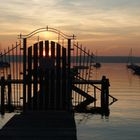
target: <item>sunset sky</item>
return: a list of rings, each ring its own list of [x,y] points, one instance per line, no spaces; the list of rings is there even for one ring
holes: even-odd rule
[[[17,40],[17,36],[21,33],[26,34],[38,28],[47,26],[59,29],[65,33],[70,35],[75,34],[77,37],[77,41],[85,46],[94,52],[98,51],[98,55],[128,55],[130,49],[131,47],[133,51],[133,55],[140,56],[140,0],[0,0],[0,50],[9,46]]]

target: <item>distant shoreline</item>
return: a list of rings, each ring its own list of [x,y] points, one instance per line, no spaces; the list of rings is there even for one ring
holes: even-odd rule
[[[129,62],[130,64],[129,60],[131,60],[127,57],[129,56],[98,56],[97,58],[98,62],[103,63],[128,63]],[[131,59],[133,63],[140,63],[140,57],[132,57]]]
[[[130,58],[127,56],[97,56],[96,58],[98,62],[103,63],[128,63],[129,62],[130,63],[129,59],[130,61]],[[22,62],[23,58],[18,55],[19,56],[12,56],[11,54],[10,58],[11,62],[16,62],[14,61],[21,62]],[[132,56],[134,57],[131,57],[131,60],[133,63],[140,63],[140,57],[136,56]],[[8,61],[9,60],[9,56],[6,56],[6,60]],[[72,57],[71,60],[75,59],[75,57]],[[83,58],[81,56],[81,62]]]

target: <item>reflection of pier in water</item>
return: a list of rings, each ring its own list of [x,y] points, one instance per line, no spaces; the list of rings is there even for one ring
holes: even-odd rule
[[[116,100],[114,97],[109,94],[109,80],[105,76],[100,80],[92,80],[92,74],[94,62],[94,55],[81,46],[80,46],[74,42],[76,36],[68,36],[57,30],[49,27],[36,30],[26,36],[20,35],[20,43],[15,46],[16,47],[12,46],[12,49],[8,48],[8,50],[1,54],[1,60],[10,62],[10,68],[5,68],[1,70],[0,77],[1,100],[0,107],[1,114],[3,114],[7,111],[11,112],[17,110],[19,110],[23,113],[19,116],[14,117],[12,121],[7,124],[4,128],[5,128],[0,135],[4,137],[8,127],[14,126],[16,128],[13,132],[17,133],[19,124],[27,129],[29,124],[29,119],[33,120],[30,122],[36,124],[32,125],[36,127],[33,133],[41,128],[46,130],[52,131],[47,127],[50,117],[47,122],[44,120],[45,125],[43,125],[43,119],[43,115],[48,116],[53,113],[54,116],[52,121],[56,121],[58,125],[51,128],[55,135],[62,136],[63,130],[57,135],[57,130],[62,127],[63,129],[66,127],[65,132],[65,140],[68,135],[76,138],[75,122],[74,121],[73,112],[95,113],[99,113],[103,115],[109,115],[109,105]],[[37,33],[47,31],[53,32],[58,35],[58,42],[50,41],[48,40],[44,41],[40,41],[30,46],[27,45],[28,39]],[[58,119],[55,117],[61,118],[62,114],[66,117],[65,121],[60,124],[58,122],[62,119]],[[9,136],[13,135],[11,131],[9,131]],[[110,97],[113,100],[110,104]],[[31,114],[38,117],[38,119],[32,115]],[[20,136],[19,132],[19,137],[23,135],[23,132]],[[63,123],[67,126],[62,126]],[[41,136],[41,133],[36,136]],[[23,64],[17,62],[22,62],[23,60]],[[60,41],[62,37],[62,43]],[[42,124],[38,124],[40,121]],[[29,127],[31,129],[34,127]],[[56,127],[56,130],[53,128]],[[18,120],[20,120],[18,124]]]

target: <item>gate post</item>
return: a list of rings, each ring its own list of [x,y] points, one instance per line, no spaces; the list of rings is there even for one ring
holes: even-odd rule
[[[27,39],[25,38],[23,38],[23,111],[27,110],[26,109],[26,57],[27,43]]]
[[[67,62],[68,66],[67,79],[67,97],[66,95],[67,99],[66,97],[67,101],[67,104],[69,112],[72,108],[72,104],[71,100],[72,96],[71,98],[72,90],[72,86],[71,75],[70,71],[71,67],[71,39],[68,39],[68,64]]]
[[[31,99],[32,95],[32,46],[28,48],[28,73],[27,82],[28,84],[27,89],[28,93],[26,94],[28,94],[27,99],[28,105],[28,109],[31,109],[32,107],[32,103]]]
[[[103,76],[102,78],[101,93],[101,104],[102,114],[106,116],[110,115],[109,114],[109,80],[105,78],[107,77]]]
[[[4,106],[5,100],[4,96],[5,86],[5,81],[4,77],[1,77],[1,107],[0,111],[1,109],[1,114],[4,115],[5,113],[5,104]]]
[[[9,112],[12,112],[13,110],[11,102],[11,90],[12,92],[11,83],[11,75],[8,75],[8,108]]]

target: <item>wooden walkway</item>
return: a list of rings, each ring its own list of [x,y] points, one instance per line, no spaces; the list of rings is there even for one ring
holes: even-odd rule
[[[77,139],[76,134],[76,127],[74,118],[73,113],[62,111],[32,111],[19,115],[15,115],[0,131],[0,140],[75,140]]]

